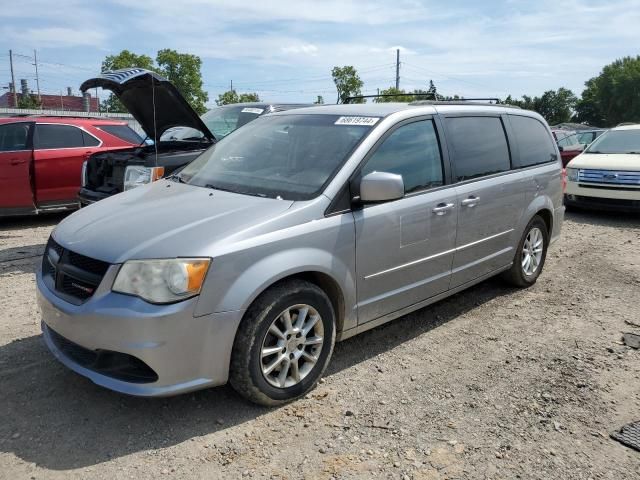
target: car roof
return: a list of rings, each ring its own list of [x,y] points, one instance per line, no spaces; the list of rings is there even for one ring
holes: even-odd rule
[[[640,124],[633,124],[629,125],[624,125],[615,127],[610,130],[636,130],[640,129]]]
[[[468,102],[418,102],[406,103],[382,102],[380,103],[354,104],[342,104],[316,105],[304,108],[300,108],[293,111],[278,113],[275,115],[298,114],[316,114],[337,115],[366,116],[385,117],[394,113],[407,110],[420,108],[424,111],[425,108],[431,107],[432,113],[474,112],[498,112],[512,109],[514,113],[521,113],[535,115],[535,113],[508,105],[500,104],[483,104]]]
[[[22,116],[18,117],[10,117],[0,118],[0,123],[34,122],[37,123],[56,123],[63,124],[84,125],[88,124],[93,125],[127,125],[127,122],[124,120],[97,118],[62,116],[58,117],[54,116]]]

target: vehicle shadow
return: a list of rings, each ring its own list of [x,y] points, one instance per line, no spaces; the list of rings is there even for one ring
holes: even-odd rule
[[[620,212],[614,212],[573,208],[565,212],[565,218],[578,224],[583,224],[621,228],[640,229],[640,213]]]
[[[0,276],[16,273],[35,273],[40,263],[46,244],[44,243],[0,249]]]
[[[8,237],[2,235],[3,232],[7,231],[11,231],[41,227],[52,226],[57,225],[60,221],[71,213],[71,211],[63,211],[65,212],[46,213],[37,215],[23,216],[15,216],[0,218],[0,239]]]
[[[0,346],[0,415],[3,420],[0,424],[0,452],[12,453],[23,460],[52,470],[64,470],[90,466],[137,452],[167,447],[253,420],[271,410],[246,402],[227,386],[165,399],[148,399],[124,396],[99,387],[61,366],[47,351],[39,335]],[[326,376],[330,376],[393,348],[406,341],[424,334],[482,304],[498,297],[511,294],[516,290],[504,286],[499,280],[489,280],[457,295],[338,344]]]

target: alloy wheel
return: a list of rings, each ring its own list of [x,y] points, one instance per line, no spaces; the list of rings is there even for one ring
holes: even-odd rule
[[[270,326],[263,340],[261,348],[261,367],[264,378],[273,386],[279,388],[286,388],[296,385],[306,377],[317,363],[324,343],[324,329],[321,317],[317,310],[307,304],[300,304],[289,307],[277,316]]]
[[[525,275],[530,276],[534,274],[538,269],[542,259],[544,244],[544,237],[541,230],[535,227],[530,230],[525,239],[522,250],[522,268]]]

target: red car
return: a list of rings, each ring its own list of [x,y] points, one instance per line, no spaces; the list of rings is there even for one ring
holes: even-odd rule
[[[141,144],[144,140],[123,121],[116,121],[100,119],[43,116],[39,117],[22,117],[0,118],[0,216],[28,214],[66,208],[76,208],[78,204],[77,195],[80,188],[82,164],[92,153],[128,148]]]

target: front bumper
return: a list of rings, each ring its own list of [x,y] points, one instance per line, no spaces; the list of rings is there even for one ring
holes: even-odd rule
[[[223,384],[227,382],[231,351],[237,328],[242,316],[241,311],[212,314],[193,317],[197,298],[169,305],[151,305],[135,297],[100,291],[82,305],[73,305],[57,297],[43,282],[39,271],[37,277],[37,297],[42,316],[42,325],[45,342],[55,357],[69,368],[82,375],[99,385],[122,393],[139,396],[168,396]],[[89,367],[68,352],[60,343],[61,338],[91,352],[115,352],[138,359],[149,367],[157,376],[157,380],[143,383],[122,380],[122,376],[105,370]]]
[[[84,207],[96,202],[112,196],[112,194],[102,193],[82,187],[78,194],[78,199],[81,207]]]
[[[608,210],[627,211],[631,211],[635,212],[640,211],[640,189],[613,187],[610,185],[597,185],[589,186],[576,182],[568,181],[564,199],[566,205],[571,206]]]

